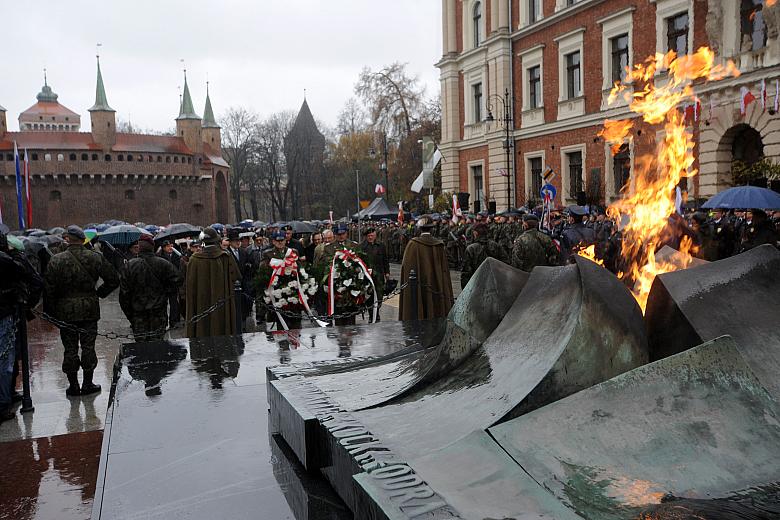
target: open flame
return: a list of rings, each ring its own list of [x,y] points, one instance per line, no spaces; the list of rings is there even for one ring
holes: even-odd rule
[[[626,270],[617,275],[628,284],[644,313],[652,281],[659,274],[687,267],[668,262],[655,262],[655,252],[669,236],[675,213],[675,190],[682,178],[695,176],[692,133],[687,129],[685,119],[680,107],[683,103],[698,102],[691,84],[697,79],[718,80],[728,76],[739,76],[739,71],[731,60],[724,65],[715,64],[715,52],[703,46],[693,55],[677,56],[673,51],[665,55],[658,54],[627,70],[626,81],[616,83],[610,94],[610,104],[620,97],[627,101],[632,112],[641,116],[643,121],[651,125],[662,125],[663,137],[655,157],[647,156],[637,159],[629,186],[624,188],[622,199],[608,207],[607,214],[619,224],[628,216],[623,232],[621,256]],[[600,134],[607,142],[618,142],[612,149],[613,155],[635,124],[630,120],[613,121],[607,120]],[[679,249],[683,256],[692,254],[692,240],[683,238]],[[665,77],[656,74],[663,71],[669,72]]]

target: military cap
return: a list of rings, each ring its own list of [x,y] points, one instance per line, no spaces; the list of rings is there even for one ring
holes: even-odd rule
[[[171,243],[169,240],[164,240],[160,245],[164,247],[172,244]],[[144,236],[143,234],[142,236]]]
[[[567,208],[570,213],[577,216],[584,216],[588,215],[588,211],[587,207],[576,205],[572,205]]]
[[[540,218],[536,215],[532,213],[524,215],[523,216],[522,218],[524,222],[538,222]]]
[[[281,231],[277,231],[271,234],[272,241],[273,240],[285,240],[286,236],[285,232]]]
[[[206,245],[215,245],[221,243],[221,238],[218,232],[214,228],[210,227],[204,228],[199,236],[199,240],[200,240]]]
[[[239,237],[242,238],[250,238],[254,236],[255,234],[255,233],[250,231],[248,232],[243,232],[239,234]]]
[[[82,228],[76,225],[71,225],[66,228],[65,234],[76,238],[80,240],[85,240],[86,236]]]
[[[416,226],[421,229],[432,228],[434,225],[433,217],[428,214],[418,217],[417,221]]]
[[[281,229],[285,231],[292,231],[293,229],[291,225],[287,224],[288,225],[284,225]]]
[[[346,224],[340,223],[334,227],[333,232],[336,234],[341,234],[346,233],[348,232],[348,228]]]
[[[365,234],[375,233],[377,231],[376,228],[372,227],[370,227],[366,229]]]

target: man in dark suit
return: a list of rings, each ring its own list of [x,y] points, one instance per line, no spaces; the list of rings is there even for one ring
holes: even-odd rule
[[[241,286],[244,297],[242,302],[241,311],[242,319],[245,320],[251,314],[251,310],[254,299],[254,290],[252,282],[256,269],[253,265],[250,252],[245,248],[241,247],[240,229],[232,228],[228,230],[228,238],[229,246],[227,252],[235,261],[241,275]]]

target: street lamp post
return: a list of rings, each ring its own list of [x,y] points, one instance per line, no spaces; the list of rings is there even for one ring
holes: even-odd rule
[[[503,125],[505,132],[505,138],[503,144],[506,156],[507,180],[507,199],[508,209],[512,208],[511,185],[511,180],[514,172],[511,166],[512,150],[512,141],[511,134],[513,118],[512,115],[512,108],[513,100],[508,89],[505,89],[504,95],[493,94],[487,97],[487,112],[486,122],[498,121]],[[493,114],[493,101],[500,101],[503,111],[503,117],[495,118]]]

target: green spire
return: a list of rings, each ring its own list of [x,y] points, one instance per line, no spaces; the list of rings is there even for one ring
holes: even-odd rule
[[[182,100],[180,107],[180,113],[176,120],[183,119],[202,119],[195,112],[188,86],[186,74],[186,69],[184,72],[184,86]]]
[[[207,83],[207,94],[202,125],[203,128],[220,128],[215,119],[210,99],[208,81]]]
[[[108,104],[106,95],[98,55],[97,60],[97,74],[96,97],[94,106],[89,109],[90,112],[95,111],[100,111],[115,112]]]

